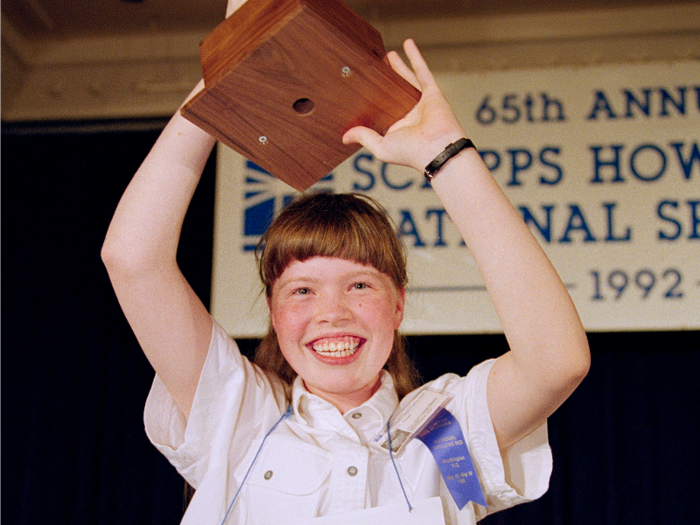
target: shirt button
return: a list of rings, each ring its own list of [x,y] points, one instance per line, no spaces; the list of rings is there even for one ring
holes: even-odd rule
[[[271,479],[272,475],[273,475],[273,471],[269,470],[264,474],[264,479],[267,480]]]
[[[358,469],[354,466],[350,466],[347,470],[348,475],[352,477],[356,476],[358,472]]]
[[[353,416],[350,416],[354,419],[358,419],[362,417],[362,413],[358,412],[355,413],[351,415]]]

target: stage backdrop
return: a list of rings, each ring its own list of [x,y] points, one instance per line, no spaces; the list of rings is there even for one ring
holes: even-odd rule
[[[588,331],[681,329],[700,328],[700,84],[700,61],[482,73],[441,74],[437,79],[497,180],[547,252],[566,283]],[[387,208],[409,250],[410,285],[407,291],[407,315],[401,329],[408,334],[499,332],[501,328],[471,256],[437,198],[420,173],[382,163],[363,149],[314,186],[311,190],[354,191],[375,197]],[[218,163],[212,308],[215,316],[234,337],[260,337],[267,328],[266,305],[256,273],[253,248],[273,216],[295,196],[293,190],[232,151],[221,146]]]

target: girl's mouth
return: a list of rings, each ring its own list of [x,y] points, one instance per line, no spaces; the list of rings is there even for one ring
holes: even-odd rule
[[[321,339],[312,343],[311,347],[318,355],[325,357],[333,357],[337,358],[348,357],[354,355],[360,347],[362,340],[359,338],[351,336],[343,336],[345,337],[335,338]]]

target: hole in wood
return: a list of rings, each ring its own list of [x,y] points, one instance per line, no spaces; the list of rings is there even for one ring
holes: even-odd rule
[[[307,98],[301,98],[294,102],[293,107],[294,111],[301,115],[307,115],[311,113],[314,109],[315,105],[313,101]]]

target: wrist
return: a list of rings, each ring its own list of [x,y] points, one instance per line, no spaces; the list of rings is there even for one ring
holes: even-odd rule
[[[451,125],[446,129],[433,133],[429,133],[423,136],[422,143],[419,147],[419,151],[415,152],[419,155],[415,168],[422,172],[424,171],[425,167],[444,151],[447,146],[457,141],[463,137],[467,137],[466,131],[460,125]]]
[[[424,169],[424,175],[427,181],[431,183],[441,169],[455,157],[465,150],[470,149],[477,149],[471,140],[465,137],[462,137],[450,143],[445,148],[445,149],[435,156],[432,161],[427,164]]]

